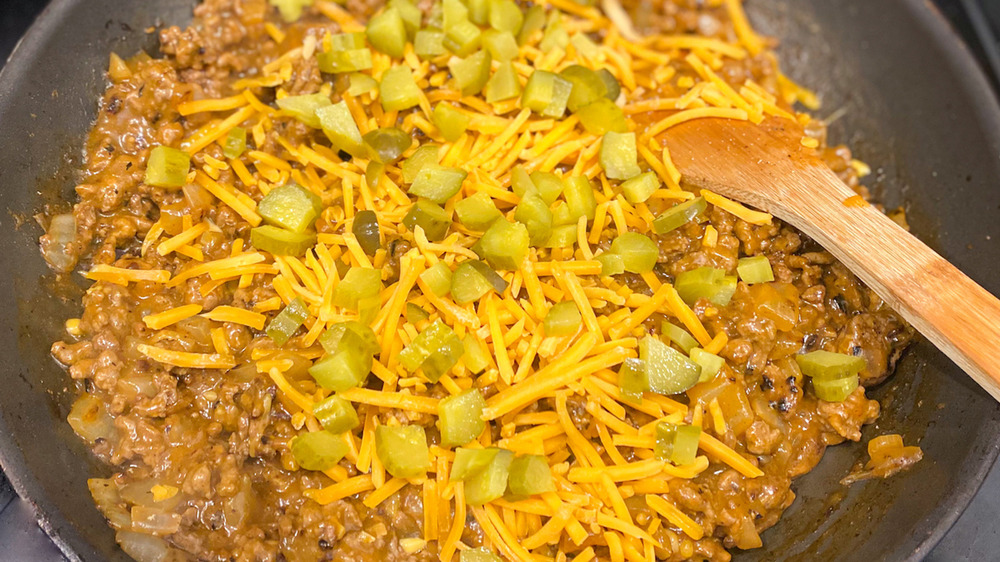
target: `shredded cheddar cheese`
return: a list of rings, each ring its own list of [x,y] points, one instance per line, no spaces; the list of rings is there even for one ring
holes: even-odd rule
[[[600,9],[568,0],[547,0],[540,5],[571,39],[562,47],[542,48],[543,29],[523,40],[510,67],[522,87],[537,70],[560,72],[573,65],[606,70],[621,89],[616,100],[601,99],[620,110],[624,130],[635,133],[635,165],[654,183],[638,198],[604,168],[603,135],[578,111],[554,118],[522,106],[520,96],[495,101],[462,92],[452,81],[448,56],[420,57],[409,43],[400,58],[375,51],[363,77],[379,81],[394,67],[406,68],[420,92],[410,109],[388,109],[381,91],[335,93],[327,82],[317,94],[336,102],[361,135],[394,126],[418,140],[384,165],[321,137],[297,137],[284,125],[297,117],[255,90],[270,87],[281,102],[292,97],[295,63],[332,51],[333,34],[292,34],[270,22],[262,29],[274,42],[297,41],[259,69],[231,83],[233,96],[207,100],[190,93],[176,110],[198,125],[179,144],[195,161],[186,188],[221,203],[216,214],[192,212],[179,219],[163,215],[145,231],[136,260],[94,265],[85,275],[98,283],[153,283],[188,299],[166,301],[142,317],[144,341],[135,348],[151,361],[179,369],[249,369],[271,385],[295,432],[325,431],[319,405],[335,394],[355,407],[361,426],[343,433],[348,451],[341,462],[316,473],[306,497],[324,506],[349,497],[376,511],[397,494],[416,492],[423,506],[422,535],[398,541],[409,555],[428,550],[445,562],[472,545],[462,542],[468,515],[476,521],[486,544],[510,560],[653,561],[661,550],[690,554],[707,531],[670,499],[671,482],[729,466],[747,479],[763,476],[763,461],[728,446],[739,423],[725,398],[695,403],[644,391],[640,403],[627,398],[618,381],[622,363],[640,357],[640,341],[665,317],[682,325],[705,351],[721,356],[730,341],[719,310],[685,302],[663,264],[628,277],[606,273],[614,239],[630,233],[651,234],[658,216],[697,195],[662,144],[662,132],[695,119],[799,120],[792,103],[817,104],[816,96],[779,74],[775,83],[727,83],[725,65],[765,54],[769,44],[752,30],[739,0],[709,0],[730,15],[730,40],[689,35],[639,35],[618,2],[605,0]],[[466,483],[449,479],[454,449],[430,445],[431,468],[420,477],[400,478],[378,450],[376,435],[385,426],[440,424],[446,401],[472,389],[487,395],[481,418],[488,428],[466,447],[501,447],[519,455],[541,455],[551,473],[555,490],[527,498],[502,498],[467,507]],[[564,191],[548,209],[565,240],[533,244],[508,267],[498,269],[478,243],[483,236],[458,202],[475,196],[492,204],[494,221],[516,222],[525,196],[518,181],[540,182],[553,176],[559,181],[582,178],[593,190],[581,204]],[[447,223],[443,233],[413,225],[414,184],[406,165],[421,146],[437,165],[466,172],[453,195],[437,200]],[[309,376],[306,368],[337,353],[338,329],[357,324],[373,329],[363,346],[376,348],[362,384],[345,389]],[[291,184],[299,185],[317,214],[305,228],[278,231],[303,243],[287,251],[278,244],[268,249],[255,236],[280,224],[261,201]],[[655,426],[661,421],[702,427],[696,460],[680,466],[656,457]],[[454,336],[447,345],[459,357],[438,378],[427,377],[428,363],[410,364],[429,328],[443,324]],[[462,300],[453,276],[459,264],[480,259],[494,274],[479,298]],[[772,216],[702,188],[704,201],[754,226],[772,225]],[[335,2],[315,0],[314,15],[343,32],[364,32],[364,24]],[[735,237],[697,216],[701,252],[720,253]],[[172,350],[177,330],[196,322],[210,326],[198,352]],[[550,332],[548,314],[561,302],[575,308],[579,322],[566,332]],[[449,142],[434,110],[448,105],[468,124]],[[223,157],[218,150],[235,127],[243,127],[254,148]],[[379,271],[364,290],[344,287],[355,269]],[[370,210],[375,213],[375,243],[354,229]],[[593,427],[581,428],[572,415],[581,403]],[[630,507],[640,498],[650,510],[648,518],[634,517]],[[243,348],[232,327],[253,334],[255,345]],[[167,500],[179,490],[160,485],[152,493]],[[817,149],[819,140],[803,136],[801,145]],[[871,170],[856,160],[852,165],[860,176]],[[218,250],[218,234],[235,238]],[[443,264],[448,280],[433,278]],[[79,334],[79,319],[66,330]]]

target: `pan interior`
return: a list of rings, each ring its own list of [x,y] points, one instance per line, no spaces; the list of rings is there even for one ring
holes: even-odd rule
[[[53,278],[38,254],[36,212],[71,196],[84,134],[94,117],[109,52],[129,53],[155,49],[155,35],[143,31],[151,26],[188,23],[194,0],[55,0],[27,36],[0,77],[0,176],[5,180],[0,195],[0,304],[7,312],[0,321],[0,345],[5,350],[6,368],[0,372],[0,462],[20,493],[34,504],[46,530],[73,560],[128,560],[114,545],[113,533],[93,506],[85,483],[88,476],[104,473],[64,421],[76,389],[48,354],[49,344],[62,336],[62,320],[74,314],[82,284]],[[833,141],[846,143],[877,171],[869,186],[888,207],[905,206],[912,230],[994,293],[1000,292],[1000,278],[991,264],[1000,262],[1000,247],[987,241],[1000,237],[1000,164],[1000,114],[982,76],[942,21],[918,0],[853,1],[801,0],[748,0],[752,20],[762,32],[782,38],[783,65],[793,77],[823,94],[823,117],[842,114],[830,127]],[[798,498],[777,526],[764,534],[764,549],[736,554],[736,560],[899,560],[919,558],[941,537],[974,493],[996,455],[1000,407],[927,342],[920,341],[906,354],[895,377],[874,392],[884,406],[880,422],[866,429],[864,438],[897,431],[923,447],[926,459],[906,473],[885,481],[871,481],[844,488],[837,481],[866,455],[863,443],[832,448],[817,469],[794,484]]]

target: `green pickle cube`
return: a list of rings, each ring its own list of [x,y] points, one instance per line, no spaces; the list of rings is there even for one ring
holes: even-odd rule
[[[556,491],[552,478],[550,468],[545,457],[538,455],[524,455],[514,459],[510,466],[508,478],[508,485],[511,493],[516,497],[523,497]]]
[[[621,257],[625,271],[636,273],[645,273],[653,270],[659,255],[659,250],[655,242],[645,235],[634,232],[627,232],[615,238],[611,246],[611,252]]]
[[[334,467],[346,454],[348,450],[348,445],[342,437],[325,430],[300,434],[293,438],[289,445],[292,455],[298,465],[307,470],[323,471]]]
[[[382,288],[381,277],[381,270],[361,267],[354,267],[349,269],[335,289],[333,296],[333,303],[336,306],[360,311],[360,302],[367,298],[377,297]]]
[[[302,233],[313,226],[323,208],[321,199],[309,190],[296,184],[289,184],[272,189],[257,205],[257,211],[265,221],[296,233]]]
[[[190,170],[190,156],[184,151],[164,146],[156,146],[150,152],[145,173],[144,182],[148,185],[156,187],[183,187],[187,182],[187,176]]]
[[[316,244],[316,234],[307,232],[298,233],[271,225],[262,225],[251,229],[251,244],[254,248],[268,252],[275,255],[284,255],[301,256]]]
[[[474,388],[454,396],[451,396],[440,401],[438,408],[438,424],[441,434],[441,445],[446,447],[465,445],[479,437],[487,425],[481,417],[486,404],[480,391]]]
[[[671,395],[678,394],[687,390],[699,382],[702,368],[682,353],[670,347],[652,335],[647,335],[640,341],[639,350],[640,358],[645,365],[649,383],[649,389],[653,392],[663,395]]]
[[[350,402],[336,395],[332,395],[313,406],[313,413],[327,431],[338,434],[354,429],[360,425],[358,414]]]
[[[424,475],[431,465],[429,451],[423,427],[415,425],[397,426],[383,426],[376,427],[375,442],[376,452],[385,469],[393,476],[399,478],[414,478]]]
[[[421,198],[415,203],[404,217],[403,225],[413,231],[418,225],[423,229],[428,241],[439,241],[445,238],[451,225],[451,217],[445,209],[433,202]]]
[[[656,440],[655,453],[656,457],[679,466],[693,463],[696,459],[701,432],[701,428],[693,425],[679,425],[666,422],[659,422],[656,427]]]

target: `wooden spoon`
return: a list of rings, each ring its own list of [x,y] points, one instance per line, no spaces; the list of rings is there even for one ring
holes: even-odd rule
[[[691,121],[672,127],[658,137],[668,148],[674,162],[687,182],[764,210],[799,229],[827,249],[994,397],[1000,401],[1000,301],[871,205],[855,206],[854,192],[821,161],[816,150],[801,145],[802,129],[790,120],[770,118],[758,125],[743,121],[712,118]]]

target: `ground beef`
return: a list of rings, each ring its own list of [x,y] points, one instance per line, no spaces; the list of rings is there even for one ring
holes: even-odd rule
[[[155,337],[182,351],[212,353],[210,322],[196,315],[154,335],[141,320],[148,313],[186,304],[252,306],[277,296],[274,288],[257,277],[249,286],[205,288],[205,278],[190,279],[174,289],[142,282],[125,287],[100,282],[86,292],[78,337],[55,343],[51,351],[89,398],[97,397],[101,436],[91,441],[96,455],[112,467],[114,495],[99,503],[115,527],[124,509],[144,502],[155,482],[178,490],[165,505],[178,528],[162,536],[177,559],[270,561],[375,560],[423,561],[437,558],[428,550],[407,549],[403,542],[424,536],[421,488],[408,485],[372,510],[355,497],[320,506],[302,493],[331,483],[324,474],[295,469],[287,444],[298,432],[285,399],[268,378],[251,367],[227,371],[174,368],[148,360],[135,347]],[[791,480],[815,467],[827,445],[860,438],[860,428],[878,417],[879,404],[865,397],[865,388],[886,378],[913,331],[829,254],[780,220],[769,226],[754,226],[712,206],[705,218],[654,238],[659,250],[655,274],[665,282],[695,268],[708,266],[733,271],[740,255],[765,255],[771,263],[777,282],[771,292],[741,284],[725,308],[701,300],[693,308],[712,333],[725,332],[730,340],[721,353],[732,367],[718,384],[739,390],[746,423],[719,437],[728,447],[754,455],[765,475],[753,480],[719,464],[692,480],[672,479],[667,496],[708,531],[697,542],[662,526],[655,536],[671,550],[656,550],[661,559],[728,560],[727,547],[752,548],[760,545],[759,533],[775,523],[794,498]],[[190,185],[182,189],[154,188],[143,183],[143,165],[153,145],[171,145],[208,122],[209,114],[179,115],[180,100],[231,96],[233,80],[259,76],[262,67],[311,35],[315,39],[340,28],[310,9],[298,23],[283,25],[265,0],[206,0],[195,9],[197,26],[160,31],[161,60],[140,56],[130,60],[131,75],[109,85],[86,147],[87,160],[74,209],[78,239],[69,247],[72,261],[178,271],[182,258],[139,251],[144,236],[158,220],[168,234],[180,233],[183,214],[211,221],[215,228],[201,242],[209,259],[229,256],[235,239],[248,240],[248,227],[232,210]],[[798,352],[830,348],[867,359],[861,387],[842,403],[818,402],[790,357]],[[624,3],[646,27],[727,39],[733,32],[723,10],[695,0]],[[250,139],[251,148],[274,152],[316,138],[319,133],[294,120],[279,117],[263,139]],[[718,72],[736,84],[751,76],[765,87],[774,88],[775,61],[760,55],[740,62],[728,60]],[[314,59],[297,58],[290,70],[289,95],[315,93],[325,83]],[[246,357],[267,338],[243,326],[229,324],[222,337],[237,356]],[[851,186],[863,193],[846,146],[824,149],[824,160]],[[566,404],[573,425],[587,438],[598,440],[587,400],[573,395]],[[413,247],[409,240],[387,237],[389,284],[399,279],[400,258]],[[401,414],[400,422],[421,424],[436,441],[433,416]],[[462,539],[469,545],[483,544],[482,531],[471,517]],[[346,9],[365,16],[375,7],[371,1],[348,0]],[[650,293],[642,277],[628,273],[620,279],[638,292]],[[654,420],[630,409],[625,422],[639,427]],[[258,87],[252,92],[263,103],[274,103],[274,88]],[[628,504],[637,520],[649,521],[648,507]],[[780,319],[760,305],[777,304],[792,312]],[[543,400],[525,412],[554,411],[553,400]],[[713,248],[702,243],[709,225],[719,233]],[[269,23],[280,27],[285,38],[280,43],[267,31]],[[613,235],[607,232],[595,248],[608,249]],[[308,364],[294,366],[288,376],[303,376]],[[323,223],[319,232],[335,232],[338,225]],[[340,464],[349,476],[357,473],[353,464]],[[224,157],[215,145],[208,150],[214,159]],[[260,190],[250,185],[248,195],[260,200]],[[657,334],[658,320],[646,326]],[[43,236],[43,250],[53,242]]]

